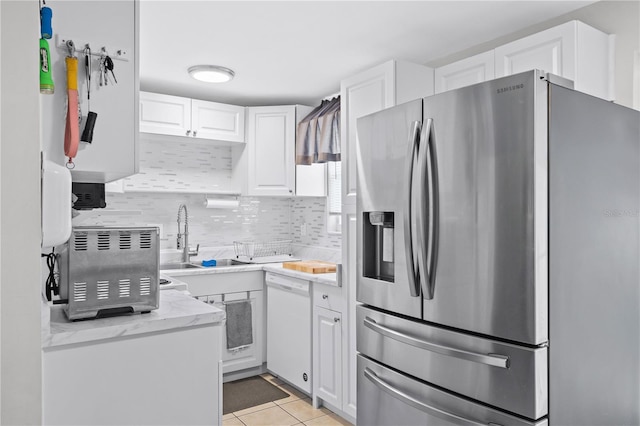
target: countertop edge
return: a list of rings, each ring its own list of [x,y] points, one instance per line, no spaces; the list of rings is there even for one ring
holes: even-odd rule
[[[219,324],[225,320],[225,312],[211,305],[204,304],[188,295],[176,290],[161,290],[160,308],[147,314],[138,314],[91,320],[72,322],[68,321],[61,307],[42,304],[42,349],[46,349],[75,344],[96,342],[123,337],[133,336],[198,326]]]

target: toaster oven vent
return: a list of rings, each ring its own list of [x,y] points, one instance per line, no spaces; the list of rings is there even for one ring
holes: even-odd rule
[[[130,279],[120,279],[119,282],[119,297],[129,297],[131,292],[131,285]]]
[[[151,293],[151,278],[149,277],[141,277],[140,280],[140,295],[143,296],[150,295]]]
[[[110,248],[110,234],[106,233],[102,234],[98,234],[97,236],[98,242],[97,241],[98,246],[98,250],[109,250]]]
[[[100,300],[104,300],[109,298],[109,281],[107,280],[101,280],[97,281],[97,298]]]
[[[143,249],[150,249],[152,246],[152,238],[151,233],[147,232],[142,232],[144,233],[140,233],[140,248]]]
[[[88,247],[88,235],[85,233],[75,233],[74,236],[74,250],[77,251],[87,251]]]
[[[120,250],[128,250],[132,248],[132,238],[131,234],[127,233],[120,233],[119,246]]]
[[[83,302],[87,300],[87,283],[85,282],[75,282],[73,286],[73,300],[77,302]]]

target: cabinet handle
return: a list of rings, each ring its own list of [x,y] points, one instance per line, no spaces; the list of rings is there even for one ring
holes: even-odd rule
[[[335,324],[336,323],[340,322],[340,318],[336,317],[334,319]]]
[[[324,300],[328,299],[329,295],[328,297],[328,294],[323,294],[322,297],[322,299],[326,299]]]
[[[196,137],[197,133],[197,132],[195,129],[193,132],[193,137]]]
[[[191,132],[191,130],[187,130],[186,132],[186,136],[189,136]]]

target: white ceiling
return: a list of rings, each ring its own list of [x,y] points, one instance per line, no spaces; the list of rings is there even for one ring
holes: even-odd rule
[[[145,90],[248,106],[288,104],[316,104],[320,99],[338,92],[340,80],[389,59],[402,59],[418,63],[427,63],[482,43],[490,41],[588,5],[594,1],[240,1],[166,1],[142,0],[141,5],[140,71],[141,89]],[[233,81],[223,84],[206,84],[194,80],[186,73],[189,67],[198,64],[219,65],[233,69],[237,75]]]

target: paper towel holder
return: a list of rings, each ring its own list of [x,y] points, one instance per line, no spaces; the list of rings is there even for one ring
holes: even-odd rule
[[[238,208],[240,204],[239,201],[239,197],[236,195],[222,196],[218,194],[214,196],[209,196],[205,195],[203,202],[205,208],[222,209],[231,209]]]

